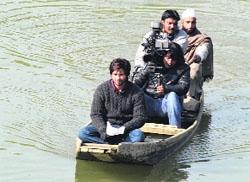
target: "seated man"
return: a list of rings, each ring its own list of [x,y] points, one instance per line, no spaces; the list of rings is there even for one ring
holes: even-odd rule
[[[144,134],[139,128],[143,126],[146,120],[145,105],[143,93],[137,86],[127,80],[130,73],[131,67],[130,63],[125,59],[117,58],[112,61],[109,68],[111,76],[111,79],[99,85],[95,92],[92,104],[91,111],[91,115],[92,124],[82,128],[79,130],[78,137],[85,143],[116,144],[122,142],[137,142],[144,141]]]
[[[160,117],[168,116],[170,125],[174,125],[180,128],[181,126],[181,114],[184,95],[186,94],[189,88],[190,80],[190,68],[185,62],[182,50],[180,46],[176,43],[172,42],[166,50],[160,52],[162,53],[159,56],[155,58],[155,60],[150,61],[143,71],[138,76],[134,81],[139,87],[143,88],[145,92],[144,97],[145,95],[146,109],[149,117],[155,116]]]

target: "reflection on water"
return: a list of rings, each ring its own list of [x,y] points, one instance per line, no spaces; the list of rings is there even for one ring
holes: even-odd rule
[[[187,173],[181,169],[190,167],[187,165],[178,165],[175,160],[170,163],[163,164],[151,167],[152,166],[139,166],[135,165],[115,164],[100,162],[77,160],[75,178],[75,182],[90,182],[94,181],[109,182],[118,182],[116,181],[123,182],[167,182],[171,180],[171,182],[177,182],[187,178]]]
[[[115,182],[120,181],[118,182],[128,181],[126,182],[135,181],[146,181],[147,176],[151,170],[151,167],[147,166],[126,165],[120,164],[115,164],[100,162],[77,160],[76,166],[75,179],[76,182],[88,182],[94,181],[111,182]]]
[[[209,161],[209,158],[211,150],[210,138],[211,126],[210,127],[211,121],[211,115],[210,111],[205,108],[202,117],[199,127],[195,133],[195,134],[191,140],[182,148],[179,151],[174,157],[178,159],[175,159],[182,163],[186,163],[202,161]]]

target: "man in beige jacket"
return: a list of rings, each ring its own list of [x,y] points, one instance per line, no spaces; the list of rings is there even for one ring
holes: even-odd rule
[[[186,52],[184,56],[185,57],[185,61],[190,65],[190,85],[189,92],[186,94],[193,99],[199,100],[202,90],[203,82],[206,81],[212,80],[214,75],[213,64],[213,45],[210,37],[209,37],[205,34],[201,33],[196,26],[196,21],[197,19],[195,11],[192,9],[188,9],[183,12],[181,19],[181,25],[182,25],[181,29],[185,31],[188,35],[188,44]]]

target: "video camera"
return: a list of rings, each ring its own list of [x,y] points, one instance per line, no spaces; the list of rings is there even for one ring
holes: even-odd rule
[[[151,24],[152,32],[148,38],[146,38],[146,42],[141,45],[144,46],[144,50],[146,53],[144,57],[144,61],[147,62],[155,60],[157,56],[163,56],[164,49],[165,50],[169,48],[169,44],[170,42],[168,38],[164,38],[160,33],[163,27],[163,25],[159,22],[151,22]]]
[[[147,70],[150,74],[156,76],[158,81],[157,81],[160,86],[161,84],[161,80],[160,82],[162,75],[159,73],[161,73],[163,69],[163,65],[162,61],[158,61],[160,60],[159,58],[164,56],[166,52],[170,45],[170,41],[167,37],[163,37],[160,33],[162,31],[163,25],[159,22],[151,22],[152,33],[149,36],[144,43],[140,44],[144,47],[145,54],[143,58],[144,62],[146,63],[144,68],[143,69],[143,70]],[[142,70],[140,67],[136,67],[134,72],[132,76],[132,80],[135,80]]]

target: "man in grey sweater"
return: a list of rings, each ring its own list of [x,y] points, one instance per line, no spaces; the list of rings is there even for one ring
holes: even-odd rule
[[[112,61],[109,68],[111,77],[111,79],[99,85],[95,92],[92,104],[90,117],[91,116],[92,123],[89,125],[80,129],[78,134],[78,138],[79,138],[85,143],[95,143],[116,144],[120,142],[137,142],[144,141],[144,134],[139,128],[143,126],[147,119],[145,109],[144,96],[142,91],[137,86],[127,80],[130,73],[131,67],[130,63],[126,59],[118,58]]]

